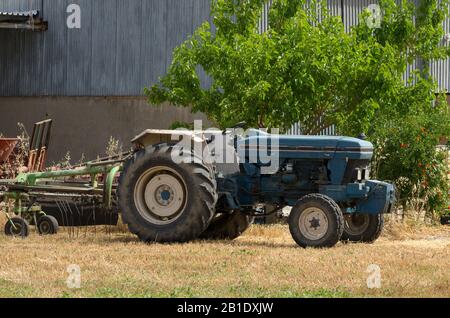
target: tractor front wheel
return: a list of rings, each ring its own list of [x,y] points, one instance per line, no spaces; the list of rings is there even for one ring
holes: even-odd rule
[[[292,209],[288,221],[291,234],[296,243],[302,247],[313,247],[317,248],[326,247],[332,247],[338,242],[342,235],[344,227],[344,221],[342,211],[335,201],[329,197],[321,194],[309,194],[301,198]]]
[[[370,214],[355,213],[351,214],[345,214],[344,217],[345,224],[344,225],[344,232],[341,238],[342,241],[358,242],[371,243],[375,241],[380,235],[382,231],[384,224],[384,214],[378,214],[374,215]]]
[[[229,213],[225,213],[217,214],[213,219],[208,227],[200,236],[201,239],[212,240],[232,240],[240,236],[244,232],[248,229],[248,227],[252,224],[254,217],[248,215],[238,210]]]

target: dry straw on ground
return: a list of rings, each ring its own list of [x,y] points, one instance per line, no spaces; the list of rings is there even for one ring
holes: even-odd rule
[[[0,296],[39,297],[177,297],[181,296],[232,297],[362,297],[400,296],[450,297],[450,232],[448,227],[426,227],[406,225],[388,224],[384,236],[374,244],[338,244],[335,248],[319,250],[298,248],[292,240],[286,225],[252,226],[246,234],[234,241],[203,242],[199,241],[186,244],[143,244],[130,234],[117,231],[108,235],[103,227],[81,231],[77,237],[64,230],[55,237],[41,237],[33,233],[28,239],[12,238],[0,234],[2,253],[0,260]],[[78,264],[81,270],[81,289],[71,289],[67,287],[67,267],[71,264]],[[372,263],[381,267],[381,289],[368,289],[366,282],[368,277],[367,268]]]

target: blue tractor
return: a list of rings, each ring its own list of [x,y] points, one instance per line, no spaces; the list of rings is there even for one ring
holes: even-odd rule
[[[286,206],[292,206],[288,221],[293,239],[302,247],[330,247],[341,241],[374,242],[379,236],[383,227],[383,215],[390,212],[395,200],[394,185],[385,182],[369,179],[370,163],[374,149],[370,142],[358,138],[327,136],[296,136],[274,135],[258,130],[249,130],[244,135],[232,132],[216,132],[210,133],[191,131],[147,130],[134,138],[135,152],[123,165],[117,190],[119,210],[130,231],[146,242],[184,242],[196,239],[235,239],[247,229],[258,212],[256,207],[262,205],[275,208],[264,210],[268,215]],[[233,160],[224,162],[205,160],[205,154],[215,156],[223,145],[230,145],[234,151]],[[223,136],[232,136],[219,147],[212,145]]]

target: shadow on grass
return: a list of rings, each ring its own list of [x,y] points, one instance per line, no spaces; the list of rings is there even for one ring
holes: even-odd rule
[[[300,248],[295,242],[289,243],[282,243],[266,241],[260,241],[232,240],[208,240],[200,239],[194,240],[187,242],[174,242],[170,243],[150,242],[144,242],[140,241],[138,237],[128,234],[121,235],[117,235],[105,237],[98,237],[98,243],[137,243],[146,244],[150,246],[153,245],[196,245],[219,245],[231,247],[248,247],[283,248]]]

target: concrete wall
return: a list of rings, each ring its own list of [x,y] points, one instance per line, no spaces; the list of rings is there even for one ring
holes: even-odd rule
[[[206,119],[202,114],[191,114],[189,108],[180,108],[167,105],[155,107],[148,104],[145,98],[141,97],[9,97],[0,97],[0,131],[4,136],[15,137],[19,133],[17,123],[24,123],[30,135],[32,133],[33,123],[43,119],[50,118],[54,119],[48,162],[59,162],[69,150],[74,163],[80,159],[83,153],[89,159],[94,159],[99,155],[104,155],[108,141],[111,136],[119,140],[123,145],[125,151],[131,146],[130,141],[135,135],[148,128],[167,128],[175,121],[193,122],[194,119]]]

